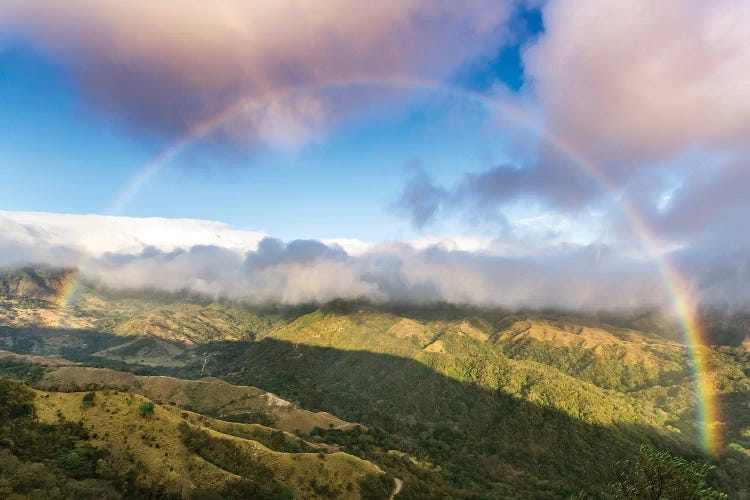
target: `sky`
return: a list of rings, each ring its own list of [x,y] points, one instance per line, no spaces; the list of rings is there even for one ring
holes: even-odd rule
[[[668,305],[675,286],[664,282],[660,272],[666,261],[684,275],[684,291],[709,304],[750,305],[750,164],[750,4],[743,0],[582,1],[560,0],[406,0],[357,6],[343,0],[217,1],[100,1],[5,0],[0,11],[0,264],[41,263],[78,266],[92,278],[120,286],[182,288],[254,300],[303,301],[362,296],[375,300],[442,300],[497,305],[613,308]]]

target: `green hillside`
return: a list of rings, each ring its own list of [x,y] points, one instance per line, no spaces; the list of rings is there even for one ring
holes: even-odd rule
[[[303,441],[260,426],[223,422],[172,407],[156,404],[139,395],[113,390],[89,392],[57,392],[33,391],[18,382],[0,378],[0,399],[6,412],[0,425],[0,461],[5,467],[0,470],[0,486],[3,496],[63,497],[112,498],[153,495],[168,497],[206,498],[361,498],[375,486],[381,486],[380,498],[387,498],[394,484],[373,464],[342,452]]]
[[[42,391],[127,391],[131,398],[144,397],[155,402],[160,414],[177,416],[170,429],[195,412],[211,426],[206,434],[190,434],[194,449],[217,448],[241,454],[246,446],[233,438],[249,440],[281,453],[345,452],[387,471],[402,487],[397,498],[600,497],[616,480],[617,466],[668,456],[643,450],[642,445],[715,466],[706,477],[711,485],[735,498],[750,498],[750,355],[738,332],[746,325],[742,316],[710,315],[711,337],[733,339],[703,352],[714,378],[722,408],[724,443],[717,456],[706,456],[697,446],[696,405],[688,355],[669,319],[648,311],[629,314],[577,314],[551,311],[515,312],[440,304],[417,306],[338,301],[318,307],[252,307],[177,295],[95,290],[84,285],[73,305],[61,311],[47,299],[21,297],[8,287],[0,320],[0,346],[46,368],[0,358],[0,373],[26,380]],[[330,496],[349,488],[335,476],[316,490]],[[310,492],[280,475],[276,480],[302,498]],[[364,490],[391,491],[372,478],[362,483]],[[219,466],[235,476],[239,464]]]

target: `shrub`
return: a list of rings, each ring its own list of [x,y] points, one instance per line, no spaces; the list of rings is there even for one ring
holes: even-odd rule
[[[618,462],[615,466],[618,482],[610,485],[607,491],[609,497],[616,499],[631,499],[648,498],[656,500],[661,499],[718,499],[727,498],[724,494],[713,489],[705,482],[706,475],[714,468],[709,465],[696,462],[690,462],[681,457],[677,457],[665,451],[656,450],[647,446],[642,446],[637,460],[632,461],[628,460]]]
[[[360,480],[359,485],[360,483],[361,496],[363,500],[377,500],[389,498],[394,489],[395,485],[394,480],[389,476],[385,474],[381,474],[371,473]]]
[[[81,404],[82,408],[87,409],[93,406],[94,406],[94,401],[96,394],[95,392],[90,392],[83,396],[82,402]]]
[[[61,450],[59,455],[54,464],[69,476],[78,479],[86,477],[90,477],[94,475],[95,465],[91,460],[91,453],[87,454],[79,450]]]
[[[154,413],[154,404],[151,402],[146,402],[140,405],[140,407],[139,412],[140,410],[140,415],[145,418],[152,416]]]

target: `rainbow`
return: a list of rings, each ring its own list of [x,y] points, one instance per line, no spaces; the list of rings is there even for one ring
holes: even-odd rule
[[[241,99],[228,108],[191,128],[182,138],[165,149],[140,168],[115,198],[106,213],[118,214],[160,170],[193,143],[209,134],[239,115],[302,94],[351,87],[385,87],[426,92],[435,92],[479,103],[488,109],[511,119],[516,123],[538,134],[540,138],[565,155],[572,163],[592,176],[607,192],[611,193],[619,200],[622,211],[641,240],[658,260],[664,284],[671,297],[673,309],[678,319],[690,362],[696,400],[696,419],[699,446],[707,454],[716,454],[722,445],[720,404],[706,354],[708,342],[696,316],[697,308],[689,287],[682,275],[666,254],[658,249],[658,240],[636,208],[623,197],[618,195],[618,190],[600,167],[562,136],[543,126],[526,111],[483,94],[436,82],[402,78],[352,79],[290,87],[269,94]],[[72,275],[61,291],[58,301],[61,311],[69,306],[77,288],[76,274]]]

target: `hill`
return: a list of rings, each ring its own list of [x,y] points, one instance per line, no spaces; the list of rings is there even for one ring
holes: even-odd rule
[[[255,435],[254,429],[238,424],[228,425],[207,417],[156,404],[151,415],[140,417],[140,408],[150,400],[139,395],[113,391],[95,391],[91,408],[82,406],[82,399],[87,393],[39,392],[35,400],[35,413],[41,422],[55,423],[61,416],[67,421],[80,422],[91,435],[90,445],[96,448],[105,447],[114,455],[113,460],[132,461],[137,481],[147,484],[153,483],[168,493],[175,493],[185,496],[196,496],[196,490],[215,491],[225,490],[240,477],[254,481],[260,497],[279,495],[288,487],[297,498],[360,498],[358,482],[370,474],[381,474],[381,470],[372,464],[341,452],[325,453],[287,453],[272,450],[255,440],[244,438],[238,435]]]
[[[690,356],[668,320],[646,311],[620,315],[545,311],[507,311],[441,304],[414,306],[399,304],[374,305],[356,301],[335,301],[325,305],[290,308],[275,306],[254,307],[178,295],[104,291],[82,285],[75,304],[59,312],[52,303],[36,298],[32,305],[41,311],[56,311],[63,320],[50,323],[43,314],[17,319],[29,304],[16,295],[4,299],[17,318],[0,322],[0,348],[38,358],[37,362],[67,359],[80,366],[51,366],[42,373],[15,367],[11,372],[34,378],[39,389],[113,390],[114,385],[172,408],[259,427],[243,429],[241,436],[269,445],[268,426],[284,433],[286,446],[329,446],[366,460],[404,482],[398,498],[557,497],[579,494],[598,495],[612,482],[615,462],[637,457],[643,443],[695,460],[708,461],[716,466],[709,478],[711,484],[741,499],[750,489],[750,420],[746,411],[750,389],[750,353],[737,342],[703,348],[703,355],[715,380],[722,409],[724,443],[717,456],[706,456],[699,447]],[[738,335],[731,318],[722,316],[724,329]]]
[[[159,403],[186,409],[205,415],[213,416],[226,420],[245,422],[257,421],[291,433],[309,433],[316,427],[324,428],[349,429],[355,425],[324,412],[312,412],[299,407],[271,393],[249,386],[232,385],[219,379],[209,378],[190,380],[161,376],[139,376],[111,369],[76,366],[66,366],[48,370],[37,384],[39,388],[67,391],[114,389],[141,394]]]
[[[4,496],[23,495],[57,497],[112,498],[149,496],[195,498],[363,498],[375,493],[377,498],[387,498],[395,484],[375,465],[327,446],[308,443],[296,437],[258,425],[225,422],[169,406],[159,405],[140,395],[114,390],[79,392],[34,391],[17,382],[0,379],[0,400],[3,418],[0,424],[0,465],[0,491]]]

